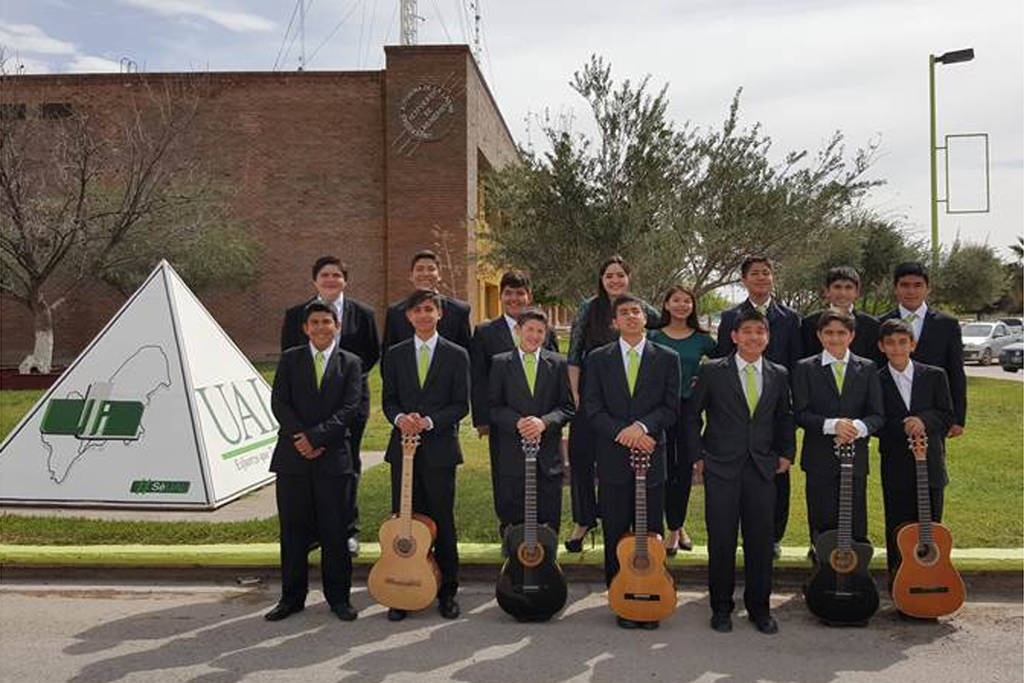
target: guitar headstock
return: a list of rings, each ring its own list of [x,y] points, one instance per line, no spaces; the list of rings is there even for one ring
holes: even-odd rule
[[[402,434],[401,440],[403,456],[407,457],[415,454],[415,452],[420,444],[421,439],[418,434],[413,435],[407,434]]]
[[[927,434],[921,434],[917,435],[908,435],[908,444],[915,460],[925,460],[927,456],[928,443]]]
[[[855,449],[853,443],[840,443],[837,439],[833,444],[833,448],[835,456],[839,461],[841,466],[847,464],[852,465],[855,458]]]
[[[540,449],[540,441],[538,440],[522,439],[522,449],[524,454],[528,459],[536,457]]]
[[[650,466],[652,457],[651,454],[643,452],[637,449],[630,449],[630,464],[637,477],[645,476]]]

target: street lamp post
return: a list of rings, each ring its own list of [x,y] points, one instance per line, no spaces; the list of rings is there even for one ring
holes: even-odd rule
[[[968,48],[945,53],[937,57],[930,54],[928,59],[929,71],[930,136],[930,177],[931,199],[930,207],[931,219],[931,264],[933,273],[937,272],[939,261],[938,206],[939,201],[938,194],[936,110],[935,99],[935,63],[950,64],[971,61],[974,57],[974,52],[972,48]]]

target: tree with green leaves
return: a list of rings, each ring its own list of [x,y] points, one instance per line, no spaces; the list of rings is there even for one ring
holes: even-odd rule
[[[946,303],[955,310],[974,313],[979,319],[985,313],[994,311],[1008,285],[1003,264],[993,248],[989,244],[963,243],[958,237],[944,257],[936,280],[936,299]]]

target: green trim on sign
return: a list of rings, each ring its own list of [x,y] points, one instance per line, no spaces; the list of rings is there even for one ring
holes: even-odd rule
[[[224,460],[228,460],[237,456],[266,445],[276,442],[277,438],[276,436],[241,447],[222,453],[220,457]]]

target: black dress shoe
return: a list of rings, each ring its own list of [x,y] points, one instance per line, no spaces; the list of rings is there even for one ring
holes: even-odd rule
[[[387,618],[389,621],[396,622],[401,621],[405,619],[407,615],[407,611],[405,610],[394,608],[389,608],[387,614]]]
[[[732,622],[730,613],[720,612],[713,614],[710,623],[711,628],[715,631],[721,633],[728,633],[732,631]]]
[[[565,541],[564,544],[565,549],[569,552],[577,553],[582,551],[584,538],[585,539],[589,534],[591,542],[591,548],[593,548],[595,544],[594,535],[593,533],[596,528],[596,524],[595,526],[589,526],[583,536],[579,538],[570,538]]]
[[[268,621],[280,621],[295,613],[302,611],[304,609],[304,605],[300,603],[289,603],[281,601],[271,610],[263,616]]]
[[[628,629],[630,630],[639,628],[639,622],[628,619],[621,617],[616,617],[616,622],[619,627],[624,629]]]
[[[778,624],[774,617],[769,614],[754,616],[748,614],[748,619],[753,623],[759,632],[770,635],[778,633],[779,629]]]
[[[454,597],[444,597],[439,599],[439,611],[442,617],[446,619],[455,619],[459,617],[461,612],[459,604]]]
[[[358,613],[350,603],[340,603],[331,606],[331,610],[341,621],[352,621],[356,620]]]

